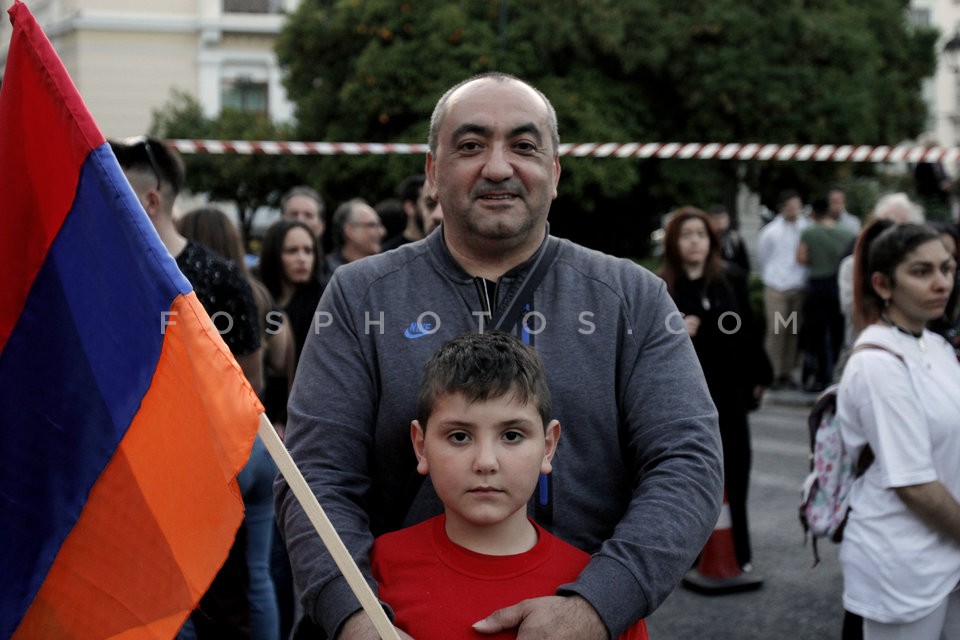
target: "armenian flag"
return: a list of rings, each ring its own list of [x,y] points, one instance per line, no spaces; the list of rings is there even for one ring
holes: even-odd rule
[[[235,477],[249,456],[262,407],[193,292],[160,241],[56,53],[25,5],[18,0],[8,12],[14,27],[0,93],[0,509],[0,638],[170,638],[176,633],[224,561],[244,512]]]

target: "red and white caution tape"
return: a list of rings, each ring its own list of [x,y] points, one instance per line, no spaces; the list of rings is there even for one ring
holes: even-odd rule
[[[269,141],[243,141],[170,139],[167,144],[184,154],[297,155],[315,155],[420,154],[426,153],[428,146],[424,144],[327,142]]]
[[[629,158],[753,160],[836,162],[927,162],[938,161],[951,163],[960,161],[960,148],[926,147],[907,145],[890,146],[816,145],[737,143],[651,143],[566,143],[560,145],[559,153],[563,156]],[[236,141],[172,139],[167,141],[170,146],[185,154],[298,155],[353,155],[422,154],[428,152],[427,144],[279,141]]]

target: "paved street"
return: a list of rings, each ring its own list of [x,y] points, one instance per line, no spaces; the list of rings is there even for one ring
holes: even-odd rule
[[[839,638],[843,615],[841,599],[842,581],[837,557],[838,545],[828,542],[820,543],[821,563],[812,569],[812,554],[809,542],[805,545],[797,515],[800,485],[808,469],[808,450],[805,421],[808,408],[802,393],[770,393],[762,408],[750,416],[754,457],[749,508],[755,571],[766,579],[760,591],[708,597],[679,587],[647,621],[651,640],[750,640],[787,639],[794,640]]]

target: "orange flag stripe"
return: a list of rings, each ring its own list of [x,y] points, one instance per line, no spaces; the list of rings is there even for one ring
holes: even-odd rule
[[[14,635],[15,639],[173,637],[222,564],[244,513],[235,477],[248,458],[262,407],[232,356],[216,334],[194,292],[174,299],[175,324],[167,326],[160,358],[152,383],[125,437],[93,489],[75,527],[65,541],[45,581]]]

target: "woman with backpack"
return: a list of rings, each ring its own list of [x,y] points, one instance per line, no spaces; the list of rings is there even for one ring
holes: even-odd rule
[[[855,251],[854,276],[855,325],[862,329],[855,344],[872,346],[850,358],[843,371],[837,401],[843,443],[850,459],[857,459],[868,446],[875,459],[851,487],[849,515],[840,552],[844,581],[844,607],[848,613],[843,638],[935,640],[960,637],[960,467],[960,366],[947,340],[925,328],[930,321],[942,316],[954,284],[956,265],[937,232],[925,226],[877,221],[862,232]]]
[[[718,410],[725,471],[725,486],[732,524],[732,533],[737,564],[745,571],[750,571],[752,556],[747,519],[747,496],[752,455],[747,412],[758,405],[764,389],[772,381],[773,371],[762,345],[762,334],[751,310],[745,273],[738,265],[722,260],[719,241],[705,212],[693,207],[683,207],[674,213],[665,228],[663,264],[659,274],[665,281],[669,292],[683,317],[667,330],[686,331],[691,337],[712,398]]]

